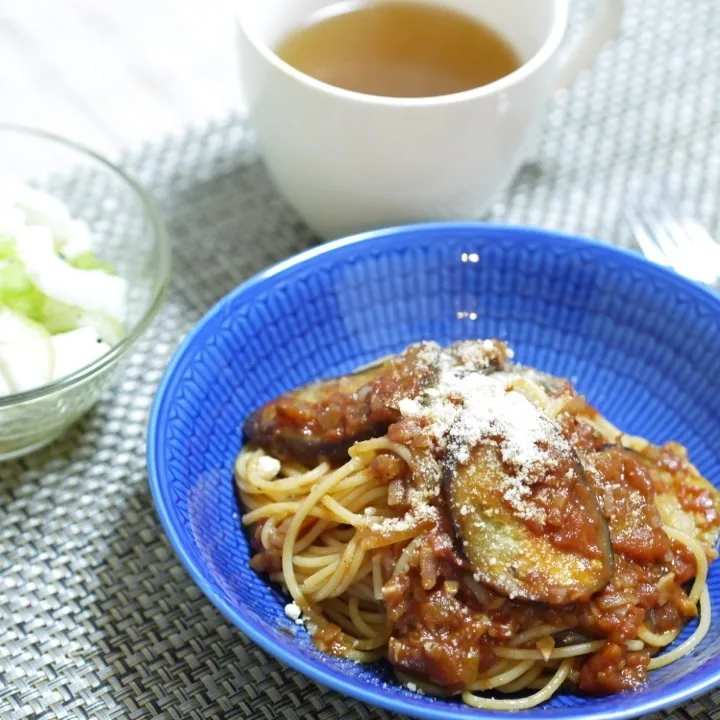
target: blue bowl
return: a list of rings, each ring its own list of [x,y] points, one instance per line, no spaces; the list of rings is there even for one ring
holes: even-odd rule
[[[386,230],[323,245],[271,268],[235,290],[208,313],[177,352],[158,391],[150,421],[148,459],[151,485],[157,509],[171,542],[195,581],[225,616],[267,652],[316,681],[354,698],[417,718],[478,720],[507,714],[472,709],[455,700],[434,699],[414,694],[395,684],[386,663],[366,667],[322,655],[284,613],[285,596],[248,567],[249,547],[233,488],[232,465],[242,443],[241,424],[250,411],[280,393],[317,378],[341,373],[424,338],[446,343],[463,338],[498,337],[510,341],[520,362],[575,380],[578,387],[615,425],[658,442],[674,438],[687,446],[700,471],[718,485],[720,473],[720,299],[708,291],[624,251],[582,239],[536,229],[475,224],[437,224]],[[720,684],[720,622],[716,621],[701,645],[689,656],[651,675],[645,688],[604,698],[562,692],[545,705],[514,716],[537,719],[551,711],[555,718],[616,719],[643,715],[685,701]],[[714,617],[720,617],[720,562],[712,567],[709,581]]]

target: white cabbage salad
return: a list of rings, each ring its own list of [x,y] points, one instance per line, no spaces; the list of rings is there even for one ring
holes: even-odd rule
[[[0,397],[33,389],[62,378],[89,364],[110,350],[124,335],[123,323],[126,310],[127,284],[109,265],[98,260],[92,251],[90,230],[84,221],[72,217],[67,207],[55,197],[11,179],[0,178]]]

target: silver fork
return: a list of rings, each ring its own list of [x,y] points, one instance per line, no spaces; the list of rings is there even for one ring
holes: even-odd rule
[[[699,282],[716,287],[720,286],[720,246],[702,225],[683,215],[667,201],[659,203],[638,204],[625,209],[624,214],[633,230],[635,238],[647,259],[673,269],[680,274]]]

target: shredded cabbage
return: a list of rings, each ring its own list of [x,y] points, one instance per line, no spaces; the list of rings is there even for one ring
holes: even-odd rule
[[[124,336],[127,288],[125,281],[117,276],[112,265],[97,258],[93,251],[90,230],[82,220],[74,219],[64,204],[49,195],[11,180],[0,178],[0,396],[29,390],[70,374],[89,364],[104,354]]]

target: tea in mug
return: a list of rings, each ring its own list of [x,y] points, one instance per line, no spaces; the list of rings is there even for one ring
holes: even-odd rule
[[[435,97],[466,91],[494,82],[520,68],[521,61],[512,46],[492,28],[462,13],[422,2],[390,2],[372,3],[338,2],[323,9],[282,41],[276,50],[279,57],[305,74],[336,87],[371,95],[399,98]]]

